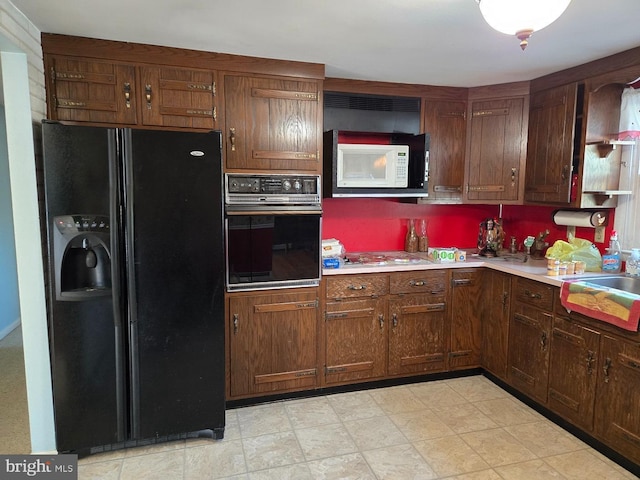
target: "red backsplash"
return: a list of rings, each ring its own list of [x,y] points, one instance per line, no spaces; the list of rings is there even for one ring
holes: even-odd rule
[[[476,247],[480,222],[486,218],[499,216],[499,205],[422,205],[403,203],[396,199],[366,198],[325,198],[323,202],[323,239],[336,238],[342,242],[348,252],[367,251],[403,250],[408,218],[428,220],[428,237],[430,246],[445,247],[453,246],[466,249],[470,252]],[[510,237],[515,236],[520,247],[525,237],[529,235],[536,236],[547,229],[550,231],[547,240],[551,246],[557,239],[566,240],[566,227],[555,225],[552,220],[552,214],[556,207],[522,206],[504,205],[502,213],[505,235],[505,248]],[[593,241],[595,229],[576,227],[576,237]],[[606,244],[596,243],[601,252],[607,245],[613,223],[613,214],[605,233]]]

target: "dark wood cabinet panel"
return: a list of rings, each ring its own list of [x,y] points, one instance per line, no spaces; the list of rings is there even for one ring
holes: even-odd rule
[[[469,130],[465,198],[469,201],[484,201],[489,203],[522,201],[527,129],[528,120],[525,116],[525,97],[473,101],[470,106],[471,117],[469,123]]]
[[[484,276],[482,298],[482,366],[487,370],[502,380],[507,380],[507,364],[510,308],[511,302],[511,275],[491,270],[486,270]]]
[[[429,179],[429,197],[422,202],[432,201],[453,202],[462,200],[464,177],[466,138],[466,102],[446,101],[433,101],[427,100],[424,105],[425,131],[430,134]]]
[[[387,340],[386,307],[386,296],[385,298],[351,299],[340,301],[328,301],[325,306],[325,382],[329,384],[346,383],[383,378],[386,373]]]
[[[509,329],[508,379],[511,384],[518,389],[543,404],[547,404],[547,395],[552,314],[525,303],[516,301],[512,312]]]
[[[450,369],[466,368],[480,366],[482,337],[481,330],[480,316],[482,301],[482,291],[483,271],[479,269],[456,269],[451,272],[451,299],[450,332],[450,344],[448,356],[448,365]]]
[[[225,156],[227,169],[282,170],[321,172],[321,161],[320,157],[321,141],[319,116],[321,84],[317,81],[304,81],[298,80],[226,75],[224,81],[225,114],[226,128]]]
[[[316,388],[318,383],[317,360],[317,328],[318,306],[317,289],[311,289],[307,292],[296,293],[257,294],[253,292],[229,298],[228,324],[229,348],[229,392],[231,397],[237,397]]]
[[[640,463],[640,387],[640,343],[621,340],[608,335],[603,335],[601,342],[601,349],[597,387],[596,411],[595,420],[597,434],[611,447],[636,463]]]
[[[562,317],[554,317],[551,341],[548,402],[550,408],[583,429],[591,431],[593,427],[598,357],[600,336],[598,332]]]
[[[47,92],[47,102],[49,118],[54,120],[111,124],[133,125],[137,123],[137,89],[135,66],[127,64],[76,57],[71,57],[54,55],[46,58]]]
[[[218,128],[217,117],[218,113],[215,98],[216,87],[215,72],[207,70],[186,69],[165,67],[140,67],[140,90],[142,94],[142,124],[152,126],[175,127],[202,129],[213,129]]]
[[[447,305],[446,298],[442,292],[436,293],[397,295],[392,296],[389,301],[389,358],[388,371],[389,375],[424,373],[431,371],[443,371],[446,367],[446,360],[445,351],[446,345],[445,328],[447,313]]]
[[[573,168],[574,134],[576,119],[577,83],[567,85],[535,93],[531,95],[529,115],[529,127],[525,185],[525,201],[535,203],[570,204]]]

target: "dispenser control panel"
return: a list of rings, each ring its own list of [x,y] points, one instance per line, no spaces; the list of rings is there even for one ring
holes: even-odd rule
[[[75,215],[70,215],[58,216],[54,218],[54,223],[57,228],[63,235],[67,233],[88,232],[98,232],[109,233],[109,217],[101,215],[83,215],[77,214]]]

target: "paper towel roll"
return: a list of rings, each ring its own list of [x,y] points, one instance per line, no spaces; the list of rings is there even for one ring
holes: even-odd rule
[[[584,227],[589,227],[593,228],[605,225],[606,224],[607,214],[603,211],[598,211],[594,212],[590,211],[567,211],[559,210],[554,213],[553,220],[556,225],[560,225]]]

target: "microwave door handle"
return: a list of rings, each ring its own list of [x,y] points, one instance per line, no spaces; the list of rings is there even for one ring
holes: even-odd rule
[[[425,176],[424,177],[425,183],[428,183],[430,174],[429,154],[429,150],[425,151],[425,173],[424,171]]]

